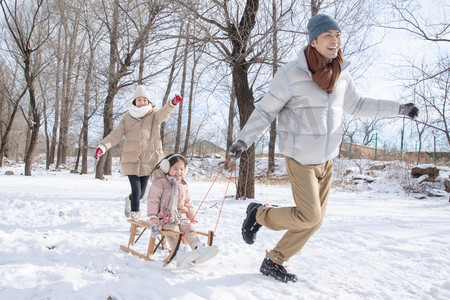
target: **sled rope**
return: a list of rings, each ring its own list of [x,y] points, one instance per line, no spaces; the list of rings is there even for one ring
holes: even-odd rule
[[[194,220],[199,210],[203,204],[205,200],[217,179],[229,158],[229,155],[218,172],[216,177],[215,178],[206,194],[198,207],[193,217],[191,218],[189,223],[182,235],[182,237],[184,237],[193,220]],[[216,224],[216,228],[220,215],[220,213]],[[234,161],[233,165],[233,169],[234,169],[235,163]],[[229,182],[231,179],[232,171],[230,177]],[[225,201],[226,191],[225,193],[224,199]],[[221,212],[222,208],[221,208],[220,212]],[[228,190],[228,185],[227,188]],[[222,205],[223,207],[223,202]]]
[[[228,189],[233,173],[236,163],[236,161],[234,161],[233,164],[232,169],[230,173],[230,175],[225,192],[221,207],[220,209],[216,223],[215,229],[214,229],[213,233],[215,236],[215,234],[218,224],[220,218],[224,203],[227,193]]]

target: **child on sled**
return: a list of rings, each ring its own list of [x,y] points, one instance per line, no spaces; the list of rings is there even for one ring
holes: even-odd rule
[[[154,170],[151,175],[153,181],[148,194],[147,214],[150,219],[153,235],[157,235],[159,230],[165,230],[184,233],[186,231],[184,238],[193,251],[188,251],[184,248],[178,250],[176,257],[177,267],[184,267],[195,260],[196,264],[205,262],[213,257],[218,253],[218,249],[216,245],[208,246],[202,244],[195,230],[194,226],[198,221],[194,216],[195,210],[191,200],[187,183],[183,180],[188,168],[187,160],[181,154],[172,154],[163,159]],[[172,247],[174,243],[174,237],[166,236],[168,243]]]

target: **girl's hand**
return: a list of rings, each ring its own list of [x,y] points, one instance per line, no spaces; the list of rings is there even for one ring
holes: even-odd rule
[[[182,96],[176,95],[175,96],[172,100],[172,105],[174,105],[174,106],[181,102],[181,100],[182,102],[184,98]]]

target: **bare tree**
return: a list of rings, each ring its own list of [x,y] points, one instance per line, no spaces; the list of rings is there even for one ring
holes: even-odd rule
[[[448,147],[450,147],[450,126],[449,122],[450,110],[450,61],[449,57],[444,58],[442,56],[437,64],[422,64],[422,66],[417,65],[412,65],[413,73],[407,88],[411,89],[415,98],[420,101],[417,103],[422,103],[423,111],[418,122],[425,125],[431,130],[436,133],[442,133]],[[419,135],[421,131],[417,126]],[[416,78],[422,78],[419,80]]]
[[[200,44],[198,47],[192,44],[191,43],[192,55],[192,63],[190,81],[190,85],[188,99],[188,112],[186,128],[185,141],[183,150],[183,154],[187,155],[189,148],[190,140],[191,136],[192,120],[194,98],[194,91],[196,84],[197,79],[196,78],[196,70],[204,48],[204,44]]]
[[[188,54],[189,50],[189,39],[185,40],[182,70],[181,87],[180,92],[183,97],[184,97],[185,93],[185,89],[187,73]],[[184,101],[183,101],[178,104],[178,110],[177,127],[175,143],[174,152],[176,153],[180,152],[181,137],[181,133],[183,114],[183,106]],[[185,30],[186,30],[186,36],[189,36],[190,24],[188,23]]]
[[[110,5],[106,0],[102,1],[104,16],[104,21],[108,32],[110,48],[109,55],[108,87],[107,94],[104,104],[104,113],[103,117],[104,131],[103,137],[106,137],[113,129],[113,116],[114,98],[120,89],[120,80],[131,73],[130,69],[133,63],[133,57],[136,53],[146,41],[150,31],[154,25],[155,20],[157,16],[163,8],[157,0],[140,3],[130,2],[127,9],[121,6],[118,0],[113,0],[111,16],[108,8]],[[103,174],[111,174],[112,159],[110,150],[106,155],[102,156],[96,168],[96,178],[103,179]]]
[[[94,22],[94,18],[90,12],[93,8],[90,3],[86,2],[84,8],[83,20],[82,25],[88,37],[88,55],[85,60],[86,69],[85,71],[83,117],[82,128],[80,136],[79,148],[82,155],[82,163],[81,174],[85,174],[88,173],[88,156],[89,134],[89,122],[92,116],[97,112],[99,105],[96,94],[92,95],[92,86],[94,74],[96,70],[95,65],[97,50],[103,38],[104,33],[102,24]],[[93,106],[92,104],[91,106],[92,100],[96,100]],[[78,162],[78,158],[75,169],[77,171]],[[143,59],[141,56],[141,65]]]
[[[50,162],[49,158],[50,152],[50,144],[51,138],[48,129],[49,128],[50,116],[52,113],[51,105],[52,99],[52,91],[51,86],[54,82],[51,77],[48,73],[43,72],[37,77],[38,89],[42,99],[43,111],[43,130],[45,135],[46,153],[46,169],[48,170],[50,166]],[[51,69],[50,67],[47,69]]]
[[[58,23],[58,32],[57,36],[56,45],[54,45],[55,51],[56,66],[55,74],[55,97],[53,105],[53,111],[54,113],[52,131],[49,137],[49,146],[46,165],[47,165],[47,168],[54,163],[57,144],[57,135],[59,127],[60,122],[60,115],[61,111],[60,107],[61,99],[61,86],[61,67],[63,59],[61,43],[62,35],[62,25]]]
[[[47,63],[44,58],[40,57],[40,48],[44,45],[52,31],[49,20],[50,18],[50,12],[43,7],[44,0],[39,0],[28,4],[14,1],[13,6],[2,0],[0,3],[7,27],[7,30],[12,42],[9,46],[14,48],[15,58],[18,64],[22,67],[29,95],[29,113],[32,117],[27,121],[31,132],[30,138],[25,156],[25,176],[31,176],[31,168],[33,160],[41,123],[41,105],[36,97],[34,84],[35,80],[39,73],[45,67]]]
[[[435,18],[432,20],[428,20],[416,12],[421,8],[420,2],[416,0],[390,0],[389,3],[394,13],[394,17],[390,17],[387,23],[378,23],[378,26],[390,29],[407,31],[425,40],[433,42],[450,42],[449,36],[450,32],[450,23],[445,18],[445,4],[441,7],[433,7],[437,14],[443,13],[442,18]]]
[[[258,27],[258,32],[251,34],[257,23],[257,15],[261,2],[257,0],[247,0],[242,7],[240,1],[213,1],[209,7],[203,6],[199,3],[179,1],[177,2],[190,12],[191,21],[203,29],[203,33],[200,37],[212,44],[219,54],[219,61],[225,61],[231,69],[232,80],[239,110],[239,119],[241,128],[245,125],[254,108],[255,98],[250,84],[249,77],[250,68],[256,63],[261,61],[261,56],[265,51],[264,47],[258,48],[263,41],[270,35],[274,28],[269,24],[268,28]],[[236,197],[254,197],[255,148],[253,144],[240,158],[239,179]],[[280,13],[281,19],[290,12],[293,6],[289,6]],[[215,54],[210,53],[213,57]]]
[[[58,7],[60,15],[64,41],[63,45],[64,53],[63,57],[62,88],[61,94],[62,94],[59,138],[56,167],[66,163],[68,147],[69,147],[69,127],[74,108],[75,100],[78,94],[77,86],[80,75],[80,69],[82,61],[82,53],[85,41],[85,33],[81,32],[80,26],[81,18],[81,13],[80,6],[82,2],[67,4],[63,1],[58,1]]]
[[[0,167],[4,166],[3,165],[3,159],[7,152],[7,149],[9,138],[17,112],[19,111],[19,107],[20,103],[27,91],[27,89],[25,86],[17,95],[13,92],[19,87],[16,87],[17,83],[20,82],[17,77],[17,70],[10,74],[4,66],[0,67],[1,76],[0,83],[0,137],[1,141],[0,146]]]
[[[426,126],[428,130],[437,134],[441,133],[444,138],[446,146],[450,146],[449,124],[448,117],[450,114],[449,96],[450,78],[450,58],[448,53],[439,46],[449,44],[450,24],[446,18],[445,11],[445,3],[433,8],[435,12],[432,19],[428,19],[419,14],[422,8],[422,3],[416,0],[402,0],[398,1],[388,1],[394,14],[387,21],[377,23],[380,27],[404,31],[409,33],[427,42],[427,47],[430,52],[433,47],[438,56],[437,59],[432,59],[425,54],[420,62],[414,57],[406,57],[408,74],[399,76],[404,80],[406,89],[411,91],[412,97],[418,101],[417,104],[421,106],[421,111],[418,122]],[[424,132],[424,128],[416,124],[418,134],[420,139]],[[420,147],[423,141],[420,140]]]
[[[172,87],[173,84],[177,74],[176,73],[176,65],[178,58],[178,52],[181,42],[183,39],[181,35],[184,25],[182,21],[179,30],[179,36],[173,53],[172,60],[170,66],[170,71],[169,76],[167,81],[167,85],[165,94],[163,98],[162,105],[164,105],[167,103]],[[164,121],[160,126],[160,134],[163,145],[164,145],[165,137],[165,130],[166,122]]]

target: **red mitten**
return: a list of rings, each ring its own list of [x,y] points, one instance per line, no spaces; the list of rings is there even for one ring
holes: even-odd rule
[[[103,154],[103,152],[101,148],[97,148],[96,152],[94,156],[95,159],[99,159]]]
[[[175,106],[176,105],[182,101],[183,101],[183,97],[178,95],[174,95],[176,96],[172,99],[172,104]]]

